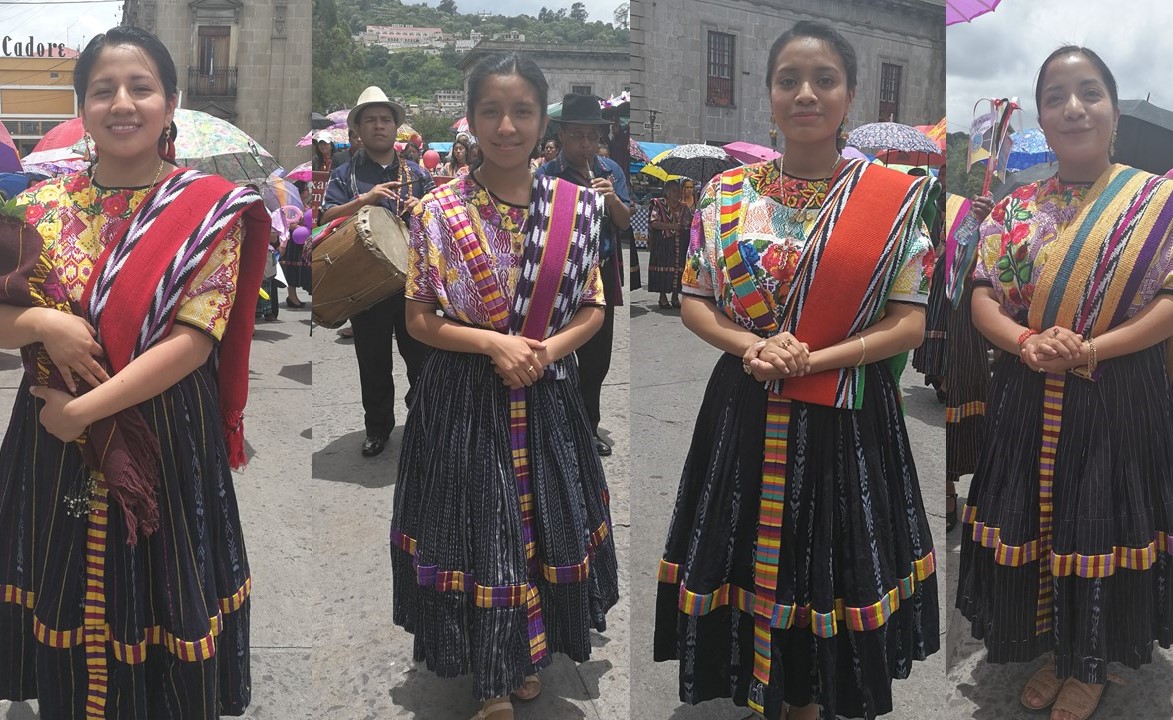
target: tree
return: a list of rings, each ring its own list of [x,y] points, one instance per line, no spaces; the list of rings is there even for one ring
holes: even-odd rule
[[[571,7],[570,12],[570,18],[580,23],[585,23],[588,18],[588,13],[583,2],[574,2]]]
[[[624,2],[615,8],[613,15],[613,24],[616,29],[621,30],[629,30],[629,2]]]
[[[436,10],[450,15],[454,15],[458,13],[458,8],[455,0],[440,0]]]

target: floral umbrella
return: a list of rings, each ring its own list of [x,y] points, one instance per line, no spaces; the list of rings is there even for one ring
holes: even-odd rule
[[[720,173],[738,166],[739,162],[731,157],[723,148],[700,144],[687,144],[677,146],[658,155],[651,162],[667,173],[691,178],[703,183]]]
[[[1001,0],[946,0],[946,26],[963,22],[969,22],[976,17],[994,10],[999,4]]]
[[[284,178],[291,181],[308,181],[312,180],[312,162],[308,161],[297,166],[285,173]]]
[[[349,113],[350,109],[342,109],[327,114],[326,116],[331,122],[333,126],[347,127]]]

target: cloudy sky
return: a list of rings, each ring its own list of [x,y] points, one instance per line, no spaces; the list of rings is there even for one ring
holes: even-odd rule
[[[1173,27],[1173,3],[1166,0],[1003,0],[996,11],[977,18],[970,23],[950,26],[947,31],[947,106],[949,131],[968,131],[975,101],[981,98],[1018,96],[1022,109],[1014,129],[1037,126],[1037,111],[1034,100],[1034,85],[1038,67],[1051,51],[1067,43],[1089,47],[1102,57],[1117,79],[1120,99],[1142,99],[1151,94],[1150,102],[1173,111],[1173,81],[1169,72],[1173,62],[1173,46],[1169,42],[1169,28]]]
[[[72,3],[28,2],[17,0],[0,6],[0,37],[7,36],[27,42],[31,34],[37,42],[65,42],[68,47],[77,48],[90,40],[93,36],[119,24],[122,16],[122,0],[103,2]]]

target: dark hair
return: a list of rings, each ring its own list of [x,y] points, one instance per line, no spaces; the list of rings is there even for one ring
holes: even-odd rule
[[[857,83],[858,65],[856,53],[852,45],[839,33],[826,24],[804,20],[797,23],[774,41],[769,53],[766,80],[767,89],[771,88],[774,67],[781,52],[791,41],[802,38],[811,38],[824,41],[839,57],[844,66],[848,91],[854,91]]]
[[[1099,71],[1110,97],[1114,109],[1118,109],[1117,83],[1111,71],[1099,55],[1089,48],[1073,45],[1065,45],[1052,52],[1040,66],[1036,80],[1035,98],[1036,102],[1036,109],[1041,115],[1041,98],[1045,73],[1048,66],[1053,60],[1066,55],[1075,54],[1081,54]]]
[[[467,118],[474,118],[475,107],[480,98],[483,81],[489,77],[501,75],[518,75],[531,85],[536,93],[542,119],[546,117],[548,100],[548,84],[544,75],[536,63],[527,57],[514,52],[506,54],[493,54],[485,57],[474,66],[468,78]]]
[[[178,96],[178,78],[175,64],[165,45],[152,33],[142,28],[134,26],[118,26],[94,37],[79,56],[75,64],[73,81],[78,103],[84,105],[90,77],[102,50],[107,46],[130,45],[140,48],[154,61],[158,70],[165,97],[169,99]],[[172,141],[176,138],[178,131],[176,124],[172,122],[170,128]],[[160,145],[164,144],[164,138],[160,137]]]
[[[545,147],[548,143],[553,142],[556,149],[561,150],[561,144],[559,138],[555,136],[548,136],[542,140],[540,146],[544,152]]]
[[[469,153],[470,147],[468,141],[462,137],[458,137],[453,143],[448,153],[447,160],[450,163],[455,162],[455,149],[457,145],[463,146],[465,150],[465,156],[463,162],[467,165],[469,161]]]

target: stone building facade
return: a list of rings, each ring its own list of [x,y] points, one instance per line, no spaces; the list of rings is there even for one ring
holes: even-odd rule
[[[533,59],[543,71],[549,85],[550,103],[559,102],[564,94],[574,92],[599,95],[604,98],[616,95],[630,87],[631,60],[628,46],[580,46],[546,43],[530,43],[493,40],[479,42],[473,49],[462,56],[457,66],[465,76],[465,91],[471,70],[486,54],[517,51]]]
[[[935,124],[945,114],[945,0],[631,0],[632,134],[637,139],[663,142],[723,144],[740,140],[769,146],[771,122],[769,96],[765,81],[768,52],[774,40],[801,19],[826,22],[844,35],[856,50],[859,64],[857,91],[848,122],[849,128],[889,118],[908,125]]]
[[[246,132],[288,168],[307,160],[308,151],[295,145],[310,127],[311,108],[312,0],[125,0],[123,21],[153,31],[169,49],[177,66],[182,107],[202,111],[225,119]]]

